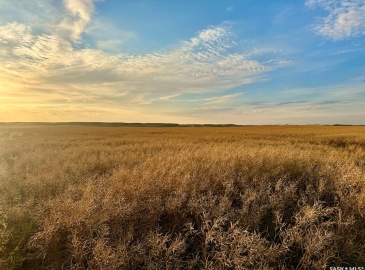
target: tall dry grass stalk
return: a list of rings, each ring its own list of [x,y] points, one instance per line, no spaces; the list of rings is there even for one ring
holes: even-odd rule
[[[132,128],[56,127],[0,128],[0,269],[323,269],[328,266],[349,265],[365,266],[365,127],[277,127],[201,128]]]

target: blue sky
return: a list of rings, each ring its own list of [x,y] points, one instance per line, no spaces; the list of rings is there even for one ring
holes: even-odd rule
[[[248,0],[212,1],[197,1],[81,0],[18,0],[14,1],[0,0],[0,121],[87,121],[132,122],[217,123],[255,124],[365,124],[365,0],[297,0],[258,1]]]

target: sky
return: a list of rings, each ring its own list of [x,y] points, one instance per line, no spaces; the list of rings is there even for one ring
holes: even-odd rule
[[[164,123],[263,124],[365,124],[365,0],[216,0],[142,0],[0,0],[0,122],[64,122],[79,121]]]

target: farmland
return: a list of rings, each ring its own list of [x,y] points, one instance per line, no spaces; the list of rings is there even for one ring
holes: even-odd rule
[[[2,125],[0,129],[0,269],[320,269],[330,266],[365,266],[365,126],[258,126],[236,127],[126,127]]]

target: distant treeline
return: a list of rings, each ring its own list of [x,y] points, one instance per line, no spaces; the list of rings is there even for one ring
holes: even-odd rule
[[[113,122],[0,122],[0,126],[35,126],[33,125],[40,126],[79,126],[112,127],[236,127],[251,126],[255,125],[248,125],[226,124],[188,124],[166,123],[135,123]],[[365,126],[363,125],[337,124],[331,125],[327,124],[312,124],[308,125],[301,125],[303,126]],[[284,125],[258,125],[261,126],[284,126]],[[294,125],[284,124],[287,126],[301,126],[299,125]]]
[[[112,127],[228,127],[241,126],[243,125],[229,124],[187,124],[165,123],[134,123],[112,122],[0,122],[0,125],[11,126],[27,126],[31,125],[48,126],[89,126]]]

